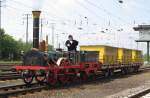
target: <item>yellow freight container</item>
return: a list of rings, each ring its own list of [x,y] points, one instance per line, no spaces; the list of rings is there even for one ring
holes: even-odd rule
[[[136,55],[135,62],[139,63],[143,63],[143,60],[142,51],[138,50],[136,50]]]
[[[136,55],[137,51],[136,50],[132,50],[132,63],[135,63],[136,61],[136,57],[137,53]]]
[[[127,64],[131,63],[132,59],[132,50],[130,49],[122,48],[118,48],[118,62],[120,63]]]
[[[99,61],[104,64],[116,64],[120,63],[124,64],[139,63],[143,63],[142,52],[139,50],[128,49],[124,48],[120,48],[108,46],[102,45],[89,45],[85,46],[80,46],[80,50],[83,51],[98,51],[99,53]]]
[[[132,50],[132,62],[135,63],[143,63],[143,60],[142,51],[138,50]]]
[[[83,51],[98,51],[99,53],[99,61],[104,64],[116,64],[117,63],[118,55],[117,50],[119,50],[115,47],[100,45],[89,45],[87,46],[80,46],[80,50]]]
[[[124,53],[123,60],[125,64],[130,64],[132,61],[132,49],[125,49],[124,47],[123,51],[124,49]]]
[[[118,48],[118,61],[119,63],[123,63],[123,57],[124,51],[123,53],[123,48]]]

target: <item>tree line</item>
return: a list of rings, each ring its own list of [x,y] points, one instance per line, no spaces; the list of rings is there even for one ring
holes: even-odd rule
[[[20,38],[20,40],[16,40],[11,36],[5,33],[4,29],[0,29],[0,60],[19,60],[21,57],[21,51],[24,51],[25,52],[29,50],[30,48],[31,50],[32,44],[30,41],[28,44],[24,43]]]

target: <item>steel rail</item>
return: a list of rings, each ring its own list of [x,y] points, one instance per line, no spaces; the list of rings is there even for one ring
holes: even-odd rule
[[[46,89],[47,88],[46,84],[45,86],[36,85],[38,84],[37,83],[33,84],[29,86],[22,84],[18,85],[14,85],[10,86],[0,87],[0,92],[1,90],[0,94],[0,98],[9,98],[11,96],[16,96],[21,94],[25,94],[31,92],[40,91],[38,90]]]

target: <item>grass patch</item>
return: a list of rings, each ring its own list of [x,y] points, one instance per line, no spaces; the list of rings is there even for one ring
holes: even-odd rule
[[[0,61],[0,64],[18,64],[22,63],[22,61]]]

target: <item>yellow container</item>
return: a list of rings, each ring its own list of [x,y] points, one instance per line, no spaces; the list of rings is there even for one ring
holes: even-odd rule
[[[123,48],[118,48],[118,61],[119,63],[123,63],[123,57],[124,51],[123,53]]]
[[[86,46],[80,46],[80,50],[83,51],[98,51],[99,53],[99,61],[104,64],[116,64],[117,62],[117,49],[118,48],[109,46],[101,45],[90,45]]]
[[[142,51],[138,50],[132,50],[132,62],[135,63],[143,63],[143,60]]]
[[[143,60],[142,51],[138,50],[136,50],[136,56],[135,61],[138,63],[143,63]]]
[[[142,53],[140,50],[135,50],[123,48],[111,47],[112,46],[98,45],[88,45],[86,46],[80,46],[80,50],[83,51],[98,51],[99,53],[99,61],[104,64],[119,64],[117,63],[121,64],[119,63],[126,64],[137,63],[141,63],[143,62]]]
[[[137,51],[136,50],[132,50],[132,63],[135,63],[136,61]]]
[[[129,64],[132,62],[132,49],[124,49],[124,63]]]

